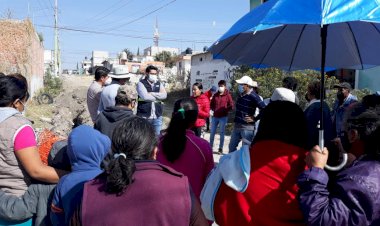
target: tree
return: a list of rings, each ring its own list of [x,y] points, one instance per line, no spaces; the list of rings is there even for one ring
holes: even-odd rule
[[[1,18],[6,19],[12,19],[14,18],[12,10],[9,8],[5,10],[1,16]]]
[[[134,56],[132,52],[127,48],[126,48],[122,51],[124,52],[127,54],[127,58],[130,62],[131,61],[133,60],[133,56]]]
[[[155,55],[155,61],[157,61],[164,62],[166,67],[172,68],[175,64],[177,59],[177,57],[176,55],[172,55],[170,52],[166,51],[163,51]]]

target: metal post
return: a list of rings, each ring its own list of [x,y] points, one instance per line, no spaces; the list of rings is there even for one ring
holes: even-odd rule
[[[59,76],[59,63],[58,42],[58,0],[55,0],[54,17],[54,53],[54,76]]]

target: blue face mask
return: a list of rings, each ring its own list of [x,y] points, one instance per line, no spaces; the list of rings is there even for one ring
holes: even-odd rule
[[[243,85],[238,85],[238,89],[239,93],[243,93],[244,92]]]

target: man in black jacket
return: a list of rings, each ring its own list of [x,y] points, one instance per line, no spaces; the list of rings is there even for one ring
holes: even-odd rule
[[[115,106],[111,106],[105,109],[105,111],[101,112],[98,116],[95,123],[94,128],[98,130],[102,133],[106,135],[112,140],[113,131],[116,126],[124,120],[132,116],[133,116],[133,110],[136,104],[137,99],[137,95],[136,88],[131,85],[124,85],[119,87],[115,101],[116,102]]]

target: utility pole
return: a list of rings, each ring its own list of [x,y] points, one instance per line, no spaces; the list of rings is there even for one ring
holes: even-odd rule
[[[55,21],[54,26],[54,63],[54,76],[58,77],[59,75],[59,54],[58,34],[58,0],[55,0],[54,17]]]

